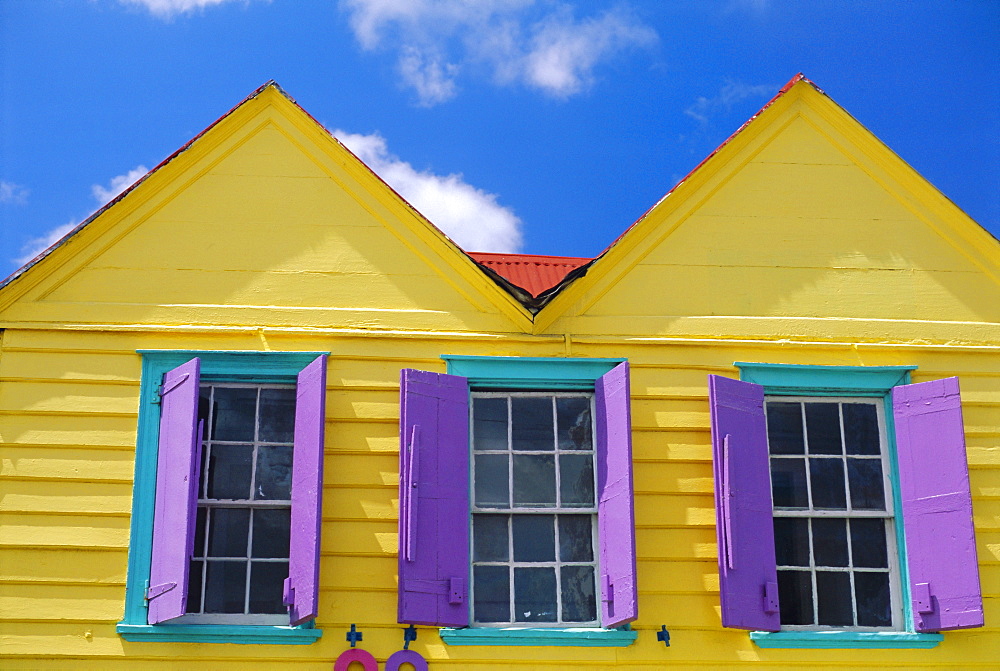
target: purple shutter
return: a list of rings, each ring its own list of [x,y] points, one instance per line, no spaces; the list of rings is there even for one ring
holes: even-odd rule
[[[289,577],[285,586],[285,603],[289,606],[290,624],[294,626],[315,618],[318,611],[318,599],[324,440],[326,373],[326,355],[321,355],[303,369],[297,377],[291,497],[292,501],[289,566]]]
[[[631,440],[629,364],[625,361],[595,381],[595,397],[597,446],[596,451],[598,487],[598,532],[600,547],[601,595],[601,622],[604,627],[616,627],[636,619],[638,610]]]
[[[972,514],[971,498],[958,379],[952,378],[895,387],[892,392],[907,560],[915,626],[921,632],[984,626],[984,619]]]
[[[467,378],[405,369],[401,373],[399,562],[398,619],[399,623],[463,627],[469,624],[468,590],[469,568],[469,396]]]
[[[149,624],[156,624],[184,615],[188,591],[189,563],[193,548],[200,462],[200,437],[198,433],[198,412],[200,369],[200,359],[195,358],[165,374],[159,390],[161,409],[157,462],[157,472],[149,587],[147,592]]]
[[[763,386],[719,376],[709,375],[709,397],[711,416],[722,622],[724,627],[771,631],[780,630],[777,591],[777,577],[773,530],[769,462]]]

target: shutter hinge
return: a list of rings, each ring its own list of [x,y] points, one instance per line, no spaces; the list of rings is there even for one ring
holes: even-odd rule
[[[449,604],[462,604],[465,600],[465,596],[464,579],[455,577],[449,579]]]
[[[169,582],[149,587],[146,594],[147,601],[157,597],[176,588],[177,583],[173,582]]]
[[[291,586],[291,577],[284,579],[283,586],[283,604],[291,608],[294,604],[294,596],[295,588]]]
[[[764,586],[764,612],[769,613],[779,612],[778,587],[777,582],[766,582]]]
[[[934,607],[931,593],[929,583],[925,582],[915,584],[913,598],[915,610],[919,613],[930,613],[934,611]]]
[[[602,601],[610,603],[614,601],[613,584],[609,575],[605,574],[602,577]]]

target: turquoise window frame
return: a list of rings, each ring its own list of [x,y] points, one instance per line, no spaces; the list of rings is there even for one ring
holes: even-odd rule
[[[754,631],[749,634],[751,639],[760,648],[809,648],[818,649],[841,648],[865,649],[888,648],[933,648],[944,638],[941,633],[915,633],[910,601],[905,539],[905,528],[901,505],[891,393],[893,387],[910,383],[911,372],[917,369],[916,365],[860,367],[734,362],[740,372],[740,380],[762,385],[767,396],[848,396],[882,398],[889,460],[891,467],[890,479],[892,486],[896,541],[899,556],[901,597],[906,631],[892,632],[787,631],[775,632]]]
[[[212,381],[262,383],[295,383],[297,374],[316,358],[330,352],[256,352],[177,350],[136,350],[142,357],[135,468],[124,616],[116,631],[127,641],[262,644],[311,644],[323,635],[311,621],[298,626],[193,624],[147,624],[147,607],[145,596],[150,570],[156,479],[160,410],[158,390],[164,373],[196,357],[201,358],[201,377]]]
[[[627,359],[620,358],[566,358],[441,355],[447,366],[447,373],[468,378],[470,389],[481,390],[511,389],[516,390],[593,390],[596,380]],[[592,628],[493,628],[488,627],[442,628],[439,633],[443,641],[450,645],[512,646],[627,647],[635,641],[638,634],[627,625],[614,629]]]

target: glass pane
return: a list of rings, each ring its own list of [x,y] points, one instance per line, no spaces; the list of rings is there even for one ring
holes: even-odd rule
[[[209,465],[209,476],[207,492],[208,498],[229,500],[234,499],[248,499],[250,495],[252,471],[253,447],[249,445],[213,445],[210,450]]]
[[[771,465],[772,495],[774,507],[783,508],[808,508],[808,500],[805,467],[805,459],[799,458],[771,458]]]
[[[257,454],[257,465],[255,477],[255,487],[254,498],[260,500],[291,500],[291,477],[293,448],[289,446],[259,446]]]
[[[260,389],[259,427],[258,440],[264,442],[271,442],[292,443],[294,438],[294,427],[296,390],[291,388],[285,389]]]
[[[814,561],[816,566],[848,567],[847,526],[847,519],[812,518],[812,525]]]
[[[566,562],[588,562],[593,560],[592,516],[588,515],[558,515],[560,560]]]
[[[252,556],[258,558],[287,558],[289,554],[290,526],[290,509],[259,509],[254,511],[252,516],[253,524]]]
[[[499,508],[509,508],[508,455],[478,454],[475,457],[475,505],[480,507]]]
[[[561,570],[562,608],[562,619],[566,622],[589,622],[597,619],[596,608],[594,567],[590,566],[562,566]]]
[[[513,515],[512,519],[513,557],[514,562],[546,562],[555,560],[555,532],[554,527],[555,515]]]
[[[848,458],[847,465],[852,505],[854,509],[885,510],[885,498],[883,484],[881,459],[856,459]]]
[[[554,450],[554,442],[552,397],[514,397],[512,401],[512,449],[525,451],[544,450]]]
[[[555,478],[555,468],[554,455],[513,455],[513,485],[514,505],[528,507],[554,507],[556,503]]]
[[[245,508],[215,508],[210,511],[209,520],[208,557],[246,557],[249,535],[250,510]]]
[[[876,408],[873,404],[853,403],[844,403],[842,406],[846,448],[847,454],[862,455],[875,455],[880,454],[880,440]]]
[[[886,522],[881,519],[852,519],[850,522],[853,562],[854,567],[875,568],[888,568],[888,555],[886,541]]]
[[[808,518],[789,518],[775,517],[773,521],[775,540],[776,561],[778,565],[787,566],[809,566],[809,551]]]
[[[249,605],[250,612],[271,614],[286,613],[288,609],[283,602],[283,582],[288,576],[288,562],[251,562]]]
[[[594,505],[594,489],[593,456],[589,454],[561,454],[560,458],[560,493],[562,506],[571,507],[588,507]]]
[[[474,592],[474,604],[475,622],[510,622],[509,585],[509,575],[508,568],[504,566],[473,566]]]
[[[811,577],[809,571],[778,571],[778,580],[780,611],[780,624],[785,625],[804,625],[813,624],[813,609]]]
[[[235,388],[215,387],[214,392],[213,424],[211,434],[212,439],[226,441],[254,441],[257,388]]]
[[[473,561],[507,561],[509,557],[508,542],[508,515],[473,515],[474,550],[473,555]]]
[[[520,622],[555,622],[557,618],[556,581],[555,568],[514,568],[514,577],[515,615],[514,620]]]
[[[473,418],[474,450],[507,450],[508,433],[507,422],[507,398],[483,398],[473,398]]]
[[[846,509],[846,498],[843,462],[840,458],[814,458],[809,460],[812,498],[814,508],[833,509]]]
[[[205,550],[205,530],[207,514],[207,509],[203,507],[199,507],[196,512],[196,518],[195,535],[193,547],[193,557],[203,557]]]
[[[189,587],[185,610],[186,613],[199,613],[201,608],[202,588],[202,573],[205,561],[192,560],[189,565]]]
[[[802,428],[801,403],[779,402],[767,401],[766,406],[768,443],[771,454],[804,454],[804,442]]]
[[[245,613],[246,577],[246,563],[242,561],[208,561],[205,591],[205,613]]]
[[[558,428],[558,436],[559,450],[592,450],[592,425],[589,398],[556,397],[556,401]]]
[[[846,572],[834,572],[816,571],[818,617],[818,624],[823,625],[849,626],[853,624],[853,612],[850,579],[850,574]]]
[[[839,411],[839,404],[833,403],[806,403],[805,408],[809,454],[842,454],[842,448]]]
[[[889,577],[887,573],[877,572],[854,572],[855,590],[858,612],[858,625],[885,627],[892,625],[890,607]]]

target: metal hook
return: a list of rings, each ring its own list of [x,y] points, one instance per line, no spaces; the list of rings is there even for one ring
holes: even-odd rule
[[[409,643],[417,639],[417,631],[414,625],[410,624],[408,628],[404,630],[403,635],[404,642],[403,649],[408,650]]]
[[[670,635],[665,625],[661,625],[661,629],[656,635],[658,641],[662,641],[666,647],[670,647]]]
[[[346,640],[350,642],[352,648],[356,647],[357,642],[362,640],[363,636],[362,632],[356,629],[356,625],[352,623],[349,631],[346,636]]]

